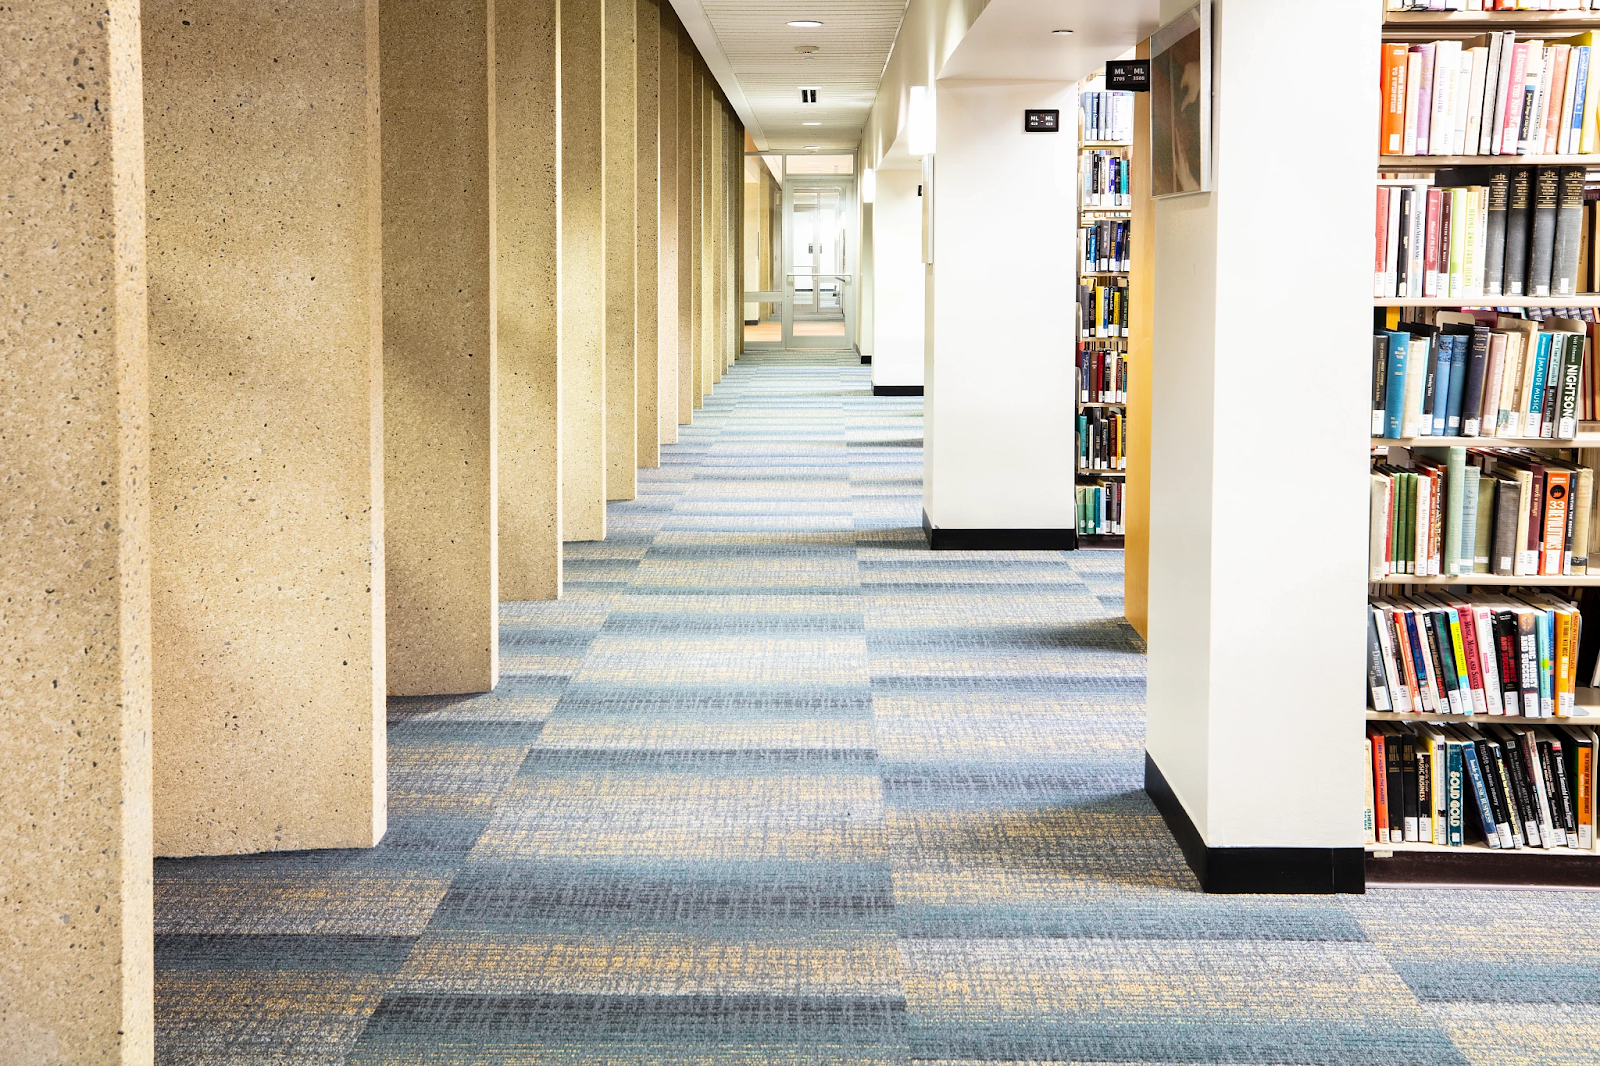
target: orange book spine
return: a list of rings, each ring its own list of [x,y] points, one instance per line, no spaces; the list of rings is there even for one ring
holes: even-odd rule
[[[1403,154],[1406,113],[1408,45],[1387,43],[1383,45],[1382,78],[1382,91],[1384,107],[1381,129],[1380,153],[1388,155]]]
[[[1593,836],[1593,789],[1592,774],[1593,770],[1591,750],[1588,744],[1583,744],[1578,748],[1576,760],[1576,778],[1575,787],[1577,795],[1576,803],[1580,836],[1580,846],[1592,846]]]
[[[1544,540],[1540,573],[1547,575],[1561,575],[1564,569],[1566,541],[1568,494],[1570,487],[1570,471],[1550,469],[1547,473],[1544,524]]]

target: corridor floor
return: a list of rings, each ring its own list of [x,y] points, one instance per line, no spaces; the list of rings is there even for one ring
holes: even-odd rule
[[[1174,1063],[1378,1065],[1600,1063],[1600,894],[1379,892],[1362,897],[1204,897],[1141,789],[1144,656],[1121,614],[1120,553],[927,553],[921,533],[921,399],[871,397],[869,369],[835,355],[742,358],[629,503],[612,505],[606,542],[568,545],[564,600],[503,605],[501,683],[492,695],[390,701],[390,831],[378,849],[158,862],[156,873],[158,1059],[161,1063],[406,1064]]]

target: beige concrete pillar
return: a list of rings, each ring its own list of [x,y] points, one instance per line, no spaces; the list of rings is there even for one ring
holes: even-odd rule
[[[725,293],[725,278],[724,269],[726,228],[724,214],[726,201],[725,190],[725,150],[726,140],[723,110],[713,91],[708,102],[709,165],[708,172],[709,231],[708,236],[708,280],[711,312],[708,318],[708,345],[711,358],[710,379],[713,385],[720,382],[724,369],[724,340],[721,307]]]
[[[636,227],[637,145],[637,0],[603,0],[603,90],[606,332],[605,337],[605,446],[606,452],[605,495],[607,500],[629,500],[636,495],[637,448]]]
[[[658,341],[660,349],[658,440],[661,444],[677,442],[679,379],[679,165],[679,26],[669,3],[661,6],[659,126],[659,148]]]
[[[606,532],[606,271],[604,169],[604,5],[586,0],[561,0],[559,8],[560,75],[560,207],[559,318],[562,532],[563,541],[603,540]]]
[[[497,412],[499,596],[508,601],[554,599],[560,594],[562,578],[558,322],[557,99],[557,0],[503,0],[495,5],[495,123]]]
[[[710,74],[701,69],[697,139],[699,180],[697,241],[698,277],[698,342],[700,346],[700,404],[712,392],[715,382],[714,302],[715,298],[714,195],[715,154],[714,115],[715,101]]]
[[[380,0],[380,73],[382,106],[384,474],[387,689],[391,694],[414,695],[489,691],[498,681],[496,457],[496,362],[491,128],[492,0],[456,0],[446,8],[426,0]]]
[[[694,386],[692,398],[694,408],[700,408],[711,386],[708,370],[709,354],[705,340],[705,226],[706,122],[707,78],[697,56],[693,74],[694,87],[691,122],[691,149],[692,197],[691,248],[693,267],[693,340]]]
[[[0,801],[0,1062],[141,1064],[153,1057],[150,790],[149,538],[145,232],[139,5],[133,0],[88,5],[60,0],[29,0],[0,15],[0,79],[7,103],[0,111],[0,187],[6,190],[0,233],[0,446],[5,490],[0,499]]]
[[[642,468],[659,467],[660,350],[658,312],[659,288],[659,128],[661,13],[659,0],[637,0],[636,229],[636,292],[637,396],[635,426],[635,464]]]
[[[373,846],[385,831],[383,475],[377,1],[305,0],[285,5],[144,0],[143,21],[149,219],[155,847],[160,855]]]
[[[679,392],[678,421],[680,425],[690,425],[698,397],[697,289],[696,274],[698,268],[695,252],[697,242],[695,203],[696,199],[695,139],[697,102],[696,54],[691,40],[680,24],[679,35],[678,191],[679,301],[678,341],[679,347]]]

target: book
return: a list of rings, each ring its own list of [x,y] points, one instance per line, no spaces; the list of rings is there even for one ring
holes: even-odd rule
[[[1530,232],[1526,288],[1528,295],[1539,296],[1550,296],[1560,184],[1560,172],[1557,168],[1541,167],[1536,172],[1534,179],[1532,209],[1533,220]]]

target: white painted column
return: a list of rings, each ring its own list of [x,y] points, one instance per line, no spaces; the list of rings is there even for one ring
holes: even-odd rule
[[[920,170],[881,170],[877,171],[875,200],[872,206],[873,270],[872,330],[873,382],[875,386],[920,386],[924,385],[926,268],[922,260]]]
[[[925,512],[936,530],[1071,530],[1075,528],[1073,413],[1074,202],[1076,140],[1069,134],[1023,133],[1025,108],[1054,108],[1071,115],[1075,99],[1072,87],[1065,84],[948,82],[937,86],[937,139],[933,181],[934,263],[928,274],[929,330],[927,338]],[[883,318],[884,240],[879,237],[879,318]],[[882,201],[889,174],[879,174],[879,197]]]
[[[1212,192],[1156,201],[1147,750],[1208,847],[1339,848],[1361,845],[1364,572],[1368,521],[1365,398],[1369,374],[1371,226],[1378,98],[1379,8],[1365,0],[1330,0],[1316,10],[1316,48],[1305,48],[1307,11],[1279,0],[1220,0],[1216,5],[1215,177]],[[1163,0],[1164,19],[1188,7],[1186,0]]]

